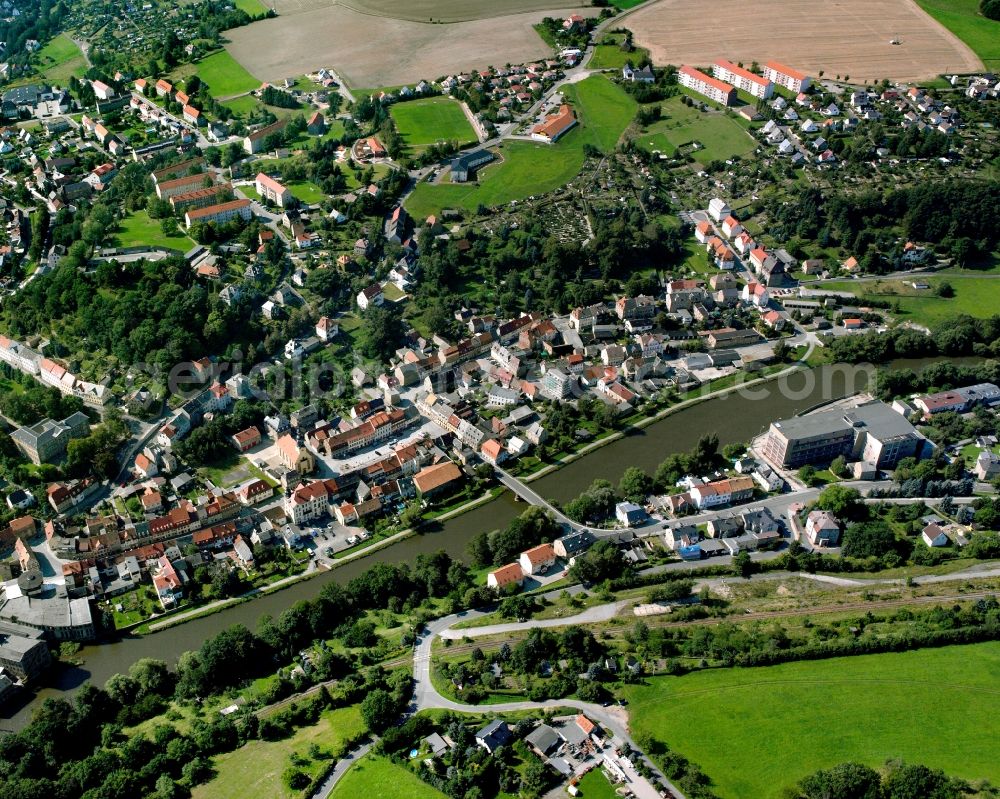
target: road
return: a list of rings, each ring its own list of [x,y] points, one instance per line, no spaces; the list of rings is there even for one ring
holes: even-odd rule
[[[597,623],[610,620],[619,614],[630,603],[627,599],[595,606],[573,616],[566,617],[491,625],[479,627],[455,629],[445,629],[440,632],[441,639],[460,640],[467,637],[471,638],[509,633],[528,629],[558,627],[579,624]],[[463,620],[469,619],[467,614]]]
[[[571,699],[549,700],[538,702],[529,701],[492,704],[486,707],[455,702],[439,694],[431,682],[431,654],[434,639],[449,631],[450,627],[458,622],[487,615],[487,611],[469,611],[444,617],[428,623],[418,638],[414,653],[414,691],[409,712],[414,713],[428,709],[445,709],[457,712],[481,714],[485,709],[492,713],[501,713],[571,707],[583,713],[609,730],[622,741],[636,751],[640,751],[627,731],[628,717],[623,708],[616,706],[605,707],[601,705]],[[646,764],[657,778],[679,799],[685,799],[684,794],[668,781],[652,762],[646,760]],[[532,626],[532,622],[525,622],[520,629]],[[565,626],[567,619],[557,620]]]
[[[376,742],[374,741],[362,745],[344,756],[336,765],[324,782],[319,785],[311,795],[311,799],[326,799],[332,792],[337,783],[356,762],[368,754]]]

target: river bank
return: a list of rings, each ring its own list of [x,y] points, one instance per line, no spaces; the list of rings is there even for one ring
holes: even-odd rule
[[[284,578],[270,585],[259,587],[233,598],[220,600],[167,617],[160,621],[145,620],[120,631],[148,634],[168,629],[287,588],[297,583],[309,580],[418,534],[418,530],[408,528],[355,551],[300,574]],[[524,482],[532,482],[552,473],[607,445],[626,437],[629,433],[646,427],[694,405],[772,381],[804,368],[808,351],[803,358],[772,374],[699,394],[662,409],[655,414],[637,419],[623,429],[590,444],[578,451],[559,458],[541,469],[522,478]],[[427,521],[439,524],[467,513],[498,497],[505,490],[502,486],[490,490],[479,496]]]
[[[335,570],[318,572],[312,579],[296,581],[283,588],[145,636],[125,636],[115,642],[85,647],[79,652],[82,665],[65,667],[54,674],[49,686],[40,690],[29,703],[0,717],[0,727],[21,727],[30,717],[31,709],[43,698],[66,696],[88,681],[101,685],[113,674],[125,671],[135,661],[146,656],[174,663],[182,652],[195,649],[207,638],[236,623],[253,629],[261,615],[277,615],[300,600],[312,598],[329,581],[345,583],[378,562],[413,562],[419,554],[429,554],[442,549],[455,557],[465,557],[467,544],[478,532],[502,528],[526,508],[507,490],[494,499],[483,498],[473,507],[463,506],[428,524],[417,534],[406,535],[375,551],[367,548]],[[573,499],[599,477],[616,483],[626,468],[634,465],[651,473],[669,454],[689,451],[703,434],[714,433],[722,444],[748,441],[765,430],[773,420],[793,415],[824,401],[857,392],[850,371],[823,366],[815,369],[797,368],[784,375],[774,375],[753,386],[737,386],[685,406],[671,406],[663,416],[635,426],[587,453],[590,457],[578,457],[533,480],[533,489],[546,498],[562,504]],[[935,360],[894,362],[891,368],[918,368]]]

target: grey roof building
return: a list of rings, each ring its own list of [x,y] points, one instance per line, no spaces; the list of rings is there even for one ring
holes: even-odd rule
[[[65,454],[70,439],[88,435],[90,422],[89,417],[79,411],[60,421],[45,419],[33,425],[21,427],[14,431],[11,437],[20,450],[35,464],[47,463],[61,460]]]
[[[542,756],[546,756],[558,749],[564,742],[563,737],[554,729],[545,723],[541,724],[526,737],[525,741],[539,752]]]
[[[880,468],[892,468],[904,457],[922,457],[934,448],[913,426],[906,418],[885,403],[873,401],[850,410],[834,409],[792,418],[772,423],[764,445],[764,451],[769,459],[786,467],[796,468],[808,464],[826,464],[838,456],[868,461]]]
[[[22,596],[7,599],[0,604],[0,622],[12,622],[41,631],[50,639],[57,641],[68,640],[81,641],[90,640],[95,637],[95,628],[88,599],[82,598],[72,599],[64,595],[52,595],[44,597]]]
[[[6,670],[19,679],[26,680],[37,679],[51,663],[50,653],[44,639],[42,631],[12,622],[0,621],[0,667]]]
[[[493,153],[487,150],[476,150],[456,157],[451,164],[451,178],[452,182],[466,182],[470,179],[470,175],[479,167],[493,161],[495,157]]]
[[[554,551],[557,556],[563,558],[571,558],[585,551],[594,543],[595,539],[593,535],[587,531],[581,531],[565,535],[553,542]]]
[[[475,736],[476,743],[492,753],[500,746],[510,742],[512,735],[511,731],[507,723],[501,719],[495,719],[477,732]]]

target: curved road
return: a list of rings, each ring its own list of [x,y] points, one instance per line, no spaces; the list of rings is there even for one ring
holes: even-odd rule
[[[418,637],[414,652],[414,692],[409,712],[413,713],[427,709],[443,709],[472,714],[543,710],[565,707],[574,708],[600,723],[634,750],[640,751],[628,733],[628,715],[621,707],[595,704],[571,699],[549,700],[540,702],[522,701],[482,706],[459,703],[442,696],[431,683],[431,659],[433,640],[439,636],[446,638],[455,637],[448,629],[458,622],[488,615],[489,611],[468,611],[441,618],[428,623]],[[602,614],[609,613],[608,618],[616,614],[627,602],[616,602],[609,605],[595,607],[573,617],[561,619],[531,621],[516,625],[520,629],[547,626],[564,626],[578,620],[599,621]],[[686,798],[643,753],[642,757],[653,773],[678,799]],[[473,631],[460,631],[459,637]],[[492,628],[477,628],[488,631]]]

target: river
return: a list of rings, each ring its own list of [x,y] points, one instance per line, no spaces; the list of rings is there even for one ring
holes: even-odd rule
[[[689,451],[702,435],[714,433],[722,444],[747,441],[764,431],[773,420],[783,418],[865,388],[865,383],[852,377],[848,367],[826,367],[801,371],[754,388],[753,399],[738,392],[693,405],[611,443],[532,483],[532,487],[545,497],[562,503],[575,497],[599,477],[616,483],[627,466],[637,466],[651,473],[668,454]],[[0,728],[17,728],[29,720],[31,709],[39,699],[64,695],[88,681],[101,685],[114,673],[126,671],[132,662],[145,657],[164,659],[173,663],[182,652],[197,648],[203,640],[234,624],[241,623],[253,630],[262,615],[276,616],[295,602],[314,597],[327,581],[346,582],[377,562],[412,562],[418,554],[444,549],[455,557],[464,557],[468,541],[478,532],[502,527],[526,508],[507,491],[498,498],[444,523],[439,528],[407,539],[344,566],[261,597],[151,635],[127,637],[115,642],[85,647],[81,652],[82,667],[62,669],[54,678],[54,684],[39,691],[34,700],[6,717],[0,715]],[[895,361],[890,368],[920,368],[931,359]],[[951,360],[975,364],[977,358]]]

